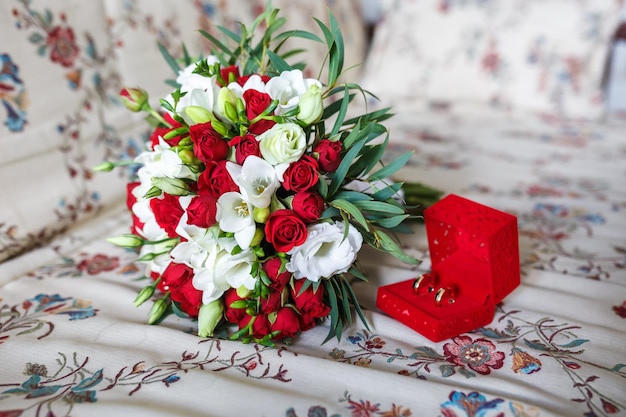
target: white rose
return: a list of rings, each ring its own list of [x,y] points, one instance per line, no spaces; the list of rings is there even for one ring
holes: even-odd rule
[[[321,278],[329,278],[333,275],[346,272],[354,262],[361,247],[363,238],[356,228],[348,223],[348,235],[344,240],[344,231],[346,226],[344,222],[335,222],[334,224],[328,223],[319,223],[308,227],[308,235],[305,242],[289,251],[290,259],[286,266],[287,271],[294,273],[296,279],[306,278],[316,282]]]
[[[318,80],[310,78],[304,79],[302,71],[298,70],[282,71],[279,77],[275,77],[269,80],[266,85],[266,91],[273,100],[278,100],[278,105],[274,113],[280,115],[284,114],[294,109],[298,106],[300,98],[312,85],[318,85],[321,89],[322,85]]]
[[[272,165],[278,165],[284,163],[290,163],[299,160],[304,153],[307,146],[307,141],[306,136],[302,128],[298,125],[294,123],[286,123],[282,124],[277,124],[257,137],[263,158]]]

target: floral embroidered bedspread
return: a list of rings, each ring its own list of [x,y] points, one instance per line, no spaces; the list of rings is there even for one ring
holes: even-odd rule
[[[416,223],[414,234],[400,237],[406,249],[425,261],[414,270],[376,253],[363,253],[360,260],[371,281],[354,287],[365,306],[369,329],[359,323],[345,332],[342,340],[322,343],[328,331],[326,324],[300,335],[293,344],[271,347],[214,339],[201,339],[193,334],[194,322],[170,316],[160,327],[145,324],[149,306],[132,307],[142,272],[133,262],[135,255],[106,243],[103,238],[127,231],[130,221],[123,207],[112,211],[42,248],[0,265],[0,416],[214,415],[279,416],[595,416],[626,415],[626,237],[626,196],[623,127],[536,117],[519,118],[482,112],[461,117],[445,113],[400,113],[391,127],[393,152],[416,151],[402,175],[517,215],[519,226],[522,284],[498,306],[494,320],[487,326],[436,344],[374,309],[377,286],[408,279],[429,268],[424,226]]]

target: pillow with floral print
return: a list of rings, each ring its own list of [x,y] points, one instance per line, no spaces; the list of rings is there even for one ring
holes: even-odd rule
[[[604,102],[601,86],[601,80],[611,37],[619,19],[620,2],[613,0],[402,0],[390,4],[378,31],[371,51],[363,85],[379,94],[385,101],[396,102],[420,99],[429,103],[485,105],[507,109],[529,110],[573,117],[596,118],[602,114]]]

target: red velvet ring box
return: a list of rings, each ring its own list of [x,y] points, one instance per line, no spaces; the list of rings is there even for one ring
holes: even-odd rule
[[[433,341],[437,342],[475,329],[488,324],[493,320],[496,305],[520,284],[519,247],[516,217],[452,194],[447,196],[425,210],[424,218],[432,267],[431,271],[436,281],[434,292],[418,295],[413,290],[413,279],[380,287],[378,291],[376,304],[379,309]],[[453,303],[435,304],[436,288],[456,288],[456,295]]]

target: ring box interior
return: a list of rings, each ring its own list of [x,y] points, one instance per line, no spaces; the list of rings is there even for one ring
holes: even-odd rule
[[[489,324],[493,320],[496,305],[515,289],[520,284],[520,270],[517,219],[512,215],[452,194],[447,196],[425,210],[424,219],[432,267],[431,272],[436,278],[435,291],[425,294],[415,294],[412,279],[380,287],[377,294],[376,306],[382,311],[433,341],[438,342]],[[436,304],[434,295],[439,287],[451,287],[457,289],[453,303]]]

